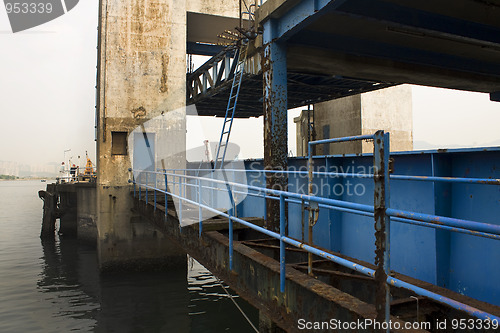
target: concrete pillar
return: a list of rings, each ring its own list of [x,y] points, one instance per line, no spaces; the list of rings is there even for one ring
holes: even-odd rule
[[[127,181],[132,177],[128,170],[132,167],[131,150],[129,136],[134,130],[141,127],[149,120],[160,117],[185,106],[186,0],[138,0],[129,2],[118,0],[100,0],[97,91],[97,209],[98,254],[101,269],[137,264],[142,265],[185,261],[181,251],[146,222],[138,218],[132,210],[131,186]],[[185,113],[180,119],[177,111],[176,123],[170,131],[176,138],[175,142],[155,142],[156,147],[174,145],[178,153],[174,163],[168,166],[182,168],[185,164]]]
[[[55,236],[55,224],[58,213],[57,203],[58,199],[58,195],[55,190],[55,184],[47,184],[47,191],[39,190],[39,197],[44,201],[43,210],[42,228],[40,237],[43,239],[53,240]]]
[[[82,183],[77,188],[77,219],[78,239],[90,243],[96,244],[97,240],[97,227],[96,223],[97,219],[97,208],[96,189],[93,183],[88,184]]]
[[[59,192],[59,198],[60,220],[59,233],[67,237],[77,237],[77,195],[75,191],[75,186],[68,187],[66,191]]]
[[[287,170],[287,158],[288,154],[287,137],[287,82],[286,45],[274,41],[274,33],[273,20],[269,20],[264,25],[264,50],[263,63],[264,91],[264,164],[265,170]],[[267,205],[266,228],[275,231],[279,230],[279,202],[275,200],[267,200],[266,205]],[[281,174],[266,174],[266,187],[281,190],[287,190],[287,178],[286,174]]]

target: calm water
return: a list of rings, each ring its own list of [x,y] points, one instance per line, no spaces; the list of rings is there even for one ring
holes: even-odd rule
[[[184,270],[159,273],[127,273],[100,275],[98,271],[95,248],[62,237],[54,242],[41,242],[39,237],[43,204],[36,193],[46,185],[38,181],[0,181],[0,332],[149,332],[254,332],[211,274],[195,261],[190,260],[188,272]],[[241,299],[235,299],[256,324],[258,313]]]

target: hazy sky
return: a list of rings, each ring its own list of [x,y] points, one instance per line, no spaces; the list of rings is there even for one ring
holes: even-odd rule
[[[0,104],[2,129],[0,133],[0,160],[34,163],[59,162],[63,159],[65,149],[72,149],[68,156],[84,155],[87,149],[93,157],[95,149],[94,135],[97,22],[98,0],[82,0],[73,10],[51,22],[22,33],[12,34],[4,7],[0,6]],[[456,144],[463,146],[480,145],[500,140],[500,103],[489,102],[489,95],[418,87],[413,88],[414,117],[414,140],[434,143],[443,147]],[[262,118],[236,122],[231,138],[242,147],[242,156],[247,157],[260,155],[262,151]],[[195,146],[201,145],[204,137],[217,142],[220,132],[219,122],[212,119],[205,121],[205,135],[192,136],[187,140]],[[295,153],[295,131],[292,121],[289,125],[290,149]],[[298,113],[291,112],[289,120]],[[190,121],[190,128],[197,128]]]

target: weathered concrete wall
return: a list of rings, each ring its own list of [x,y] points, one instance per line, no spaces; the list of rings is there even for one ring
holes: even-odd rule
[[[317,140],[329,138],[368,134],[372,134],[381,129],[391,133],[391,151],[404,151],[413,150],[413,124],[412,109],[411,86],[407,85],[401,85],[367,93],[316,104],[314,112],[314,123]],[[319,145],[316,149],[316,155],[322,155],[365,153],[373,153],[373,143],[356,141],[326,145]],[[303,111],[302,120],[296,117],[297,129],[297,156],[307,156],[307,149],[306,130],[300,128],[306,126],[308,121],[304,121],[307,116]]]
[[[233,17],[239,17],[239,0],[190,0],[186,2],[186,11],[190,12],[194,12],[206,14]],[[250,3],[252,1],[246,1]]]
[[[354,135],[358,135],[362,131],[361,108],[361,99],[360,95],[355,95],[315,105],[315,128],[317,141],[328,137],[342,137]],[[361,141],[343,143],[317,146],[316,155],[338,154],[343,154],[347,153],[360,152],[361,148]]]
[[[92,186],[84,187],[80,186],[76,188],[77,208],[77,235],[79,239],[92,244],[97,244],[97,198],[96,187]]]
[[[58,187],[59,203],[59,210],[60,218],[59,233],[67,237],[73,237],[77,236],[77,195],[74,186],[69,185]]]
[[[381,129],[390,132],[390,139],[391,151],[406,151],[413,150],[413,125],[412,102],[412,93],[410,85],[400,85],[366,93],[361,95],[362,134],[372,134]],[[373,144],[368,142],[363,142],[363,152],[373,152]]]
[[[185,88],[186,4],[185,0],[140,0],[129,2],[117,0],[102,0],[100,6],[98,88],[97,187],[97,215],[98,251],[101,268],[136,262],[146,263],[149,259],[155,262],[181,253],[172,249],[169,242],[152,230],[141,229],[140,233],[136,233],[128,180],[131,176],[128,171],[132,164],[130,149],[123,140],[135,129],[151,119],[181,108],[181,121],[177,121],[175,128],[171,129],[177,131],[176,139],[167,143],[175,147],[182,154],[168,166],[183,167],[186,159],[182,155],[185,145],[185,116],[182,112],[185,102]],[[160,142],[155,142],[156,147],[162,146]]]

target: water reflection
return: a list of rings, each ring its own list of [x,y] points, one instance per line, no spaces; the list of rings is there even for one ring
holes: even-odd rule
[[[190,258],[185,268],[164,272],[99,274],[95,249],[80,243],[76,240],[61,238],[54,241],[43,241],[42,271],[37,282],[38,290],[54,309],[53,316],[50,320],[59,321],[56,326],[63,331],[73,330],[95,332],[235,332],[253,332],[250,326],[231,302],[215,278],[202,266]],[[257,324],[258,312],[241,299],[236,299],[253,322]]]

